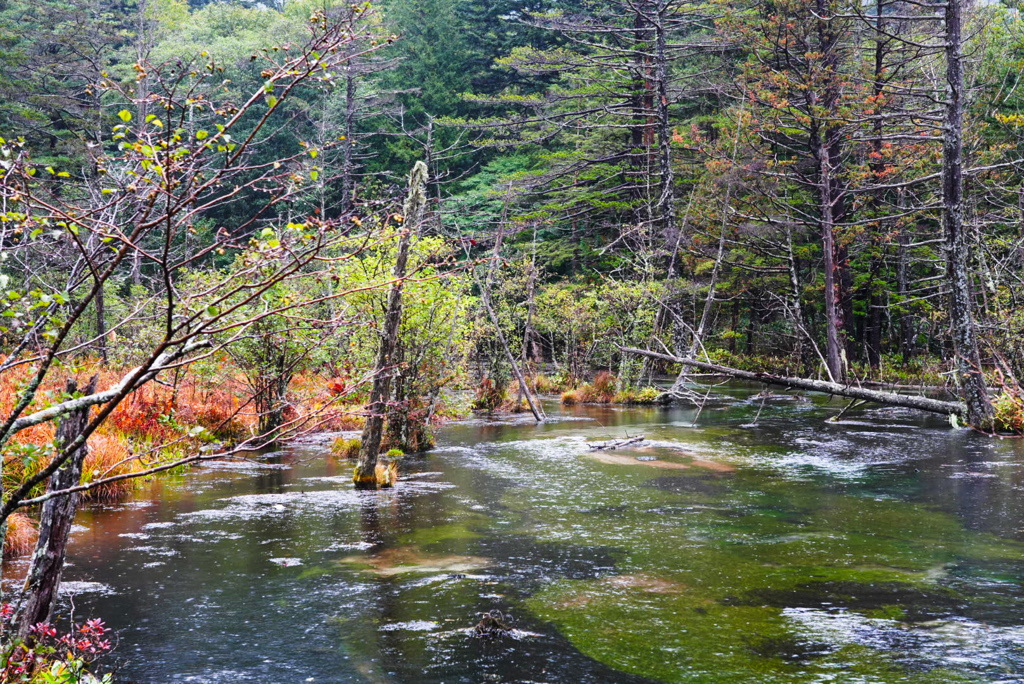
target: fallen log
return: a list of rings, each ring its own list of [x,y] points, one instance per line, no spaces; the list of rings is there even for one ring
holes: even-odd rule
[[[926,397],[871,390],[861,387],[849,386],[826,381],[774,375],[769,373],[745,371],[715,364],[631,347],[619,347],[620,352],[643,355],[652,358],[696,368],[704,371],[765,384],[794,389],[817,392],[885,405],[916,409],[964,419],[966,415],[966,407],[963,403],[939,400]]]
[[[630,437],[625,439],[615,440],[611,440],[606,442],[587,444],[591,450],[613,450],[630,445],[638,444],[644,441],[645,437],[641,435],[640,436]]]

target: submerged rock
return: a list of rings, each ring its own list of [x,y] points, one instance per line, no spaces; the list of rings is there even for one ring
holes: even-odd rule
[[[734,472],[734,467],[725,464],[694,458],[688,463],[663,460],[655,456],[647,454],[639,455],[628,455],[624,453],[610,453],[600,451],[589,454],[590,457],[602,463],[612,465],[639,465],[667,470],[688,470],[694,468],[701,468],[718,472]]]
[[[490,559],[472,556],[423,554],[412,549],[402,548],[398,549],[389,549],[376,554],[365,556],[352,556],[342,559],[342,563],[365,567],[369,571],[382,576],[394,576],[406,574],[434,574],[463,575],[486,567],[491,563]]]

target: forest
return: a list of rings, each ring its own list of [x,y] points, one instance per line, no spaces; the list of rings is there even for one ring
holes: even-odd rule
[[[1016,0],[379,0],[0,0],[0,533],[0,683],[175,682],[1024,682],[1024,509],[1018,501],[1024,478],[1024,23]],[[253,604],[288,613],[277,626]]]

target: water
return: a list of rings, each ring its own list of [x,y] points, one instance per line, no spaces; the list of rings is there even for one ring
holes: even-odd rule
[[[119,644],[111,662],[125,682],[395,683],[894,682],[1024,682],[1024,444],[1019,440],[993,441],[916,412],[875,408],[853,412],[838,426],[823,422],[841,405],[772,397],[755,423],[759,389],[727,384],[693,427],[690,409],[547,408],[553,420],[539,427],[526,418],[456,423],[441,429],[437,451],[403,465],[403,481],[391,492],[356,492],[349,486],[349,466],[325,461],[327,436],[248,463],[217,464],[147,483],[130,502],[81,511],[69,556],[62,613],[102,617],[118,632]],[[471,635],[484,612],[496,609],[512,617],[513,635],[488,642]],[[650,446],[595,455],[583,442],[644,433]]]

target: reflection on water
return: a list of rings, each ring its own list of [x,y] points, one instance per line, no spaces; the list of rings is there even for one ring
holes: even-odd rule
[[[248,461],[211,464],[179,477],[154,480],[130,503],[89,508],[79,515],[66,576],[64,611],[103,617],[121,636],[115,659],[122,680],[147,684],[161,682],[460,682],[1024,682],[1024,473],[1024,447],[1019,440],[992,441],[912,411],[866,408],[838,425],[823,422],[839,405],[774,398],[758,413],[760,388],[728,384],[695,424],[687,409],[547,408],[553,420],[539,427],[527,418],[468,421],[443,428],[436,452],[403,465],[405,476],[394,490],[358,493],[349,486],[349,467],[324,460],[327,438]],[[473,638],[472,627],[491,609],[512,617],[513,636],[493,641]],[[645,434],[644,448],[594,455],[585,441]]]

